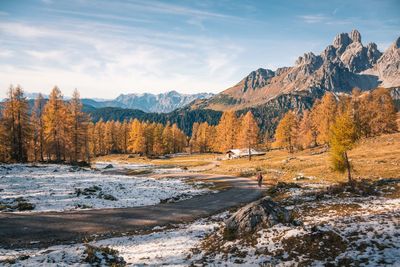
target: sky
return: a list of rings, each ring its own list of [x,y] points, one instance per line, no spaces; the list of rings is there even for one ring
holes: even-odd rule
[[[319,54],[334,38],[339,33],[358,29],[361,33],[363,43],[376,42],[381,51],[387,48],[400,34],[400,0],[332,0],[328,1],[312,0],[262,0],[258,1],[200,0],[141,1],[103,0],[0,0],[0,98],[5,96],[10,85],[21,85],[26,92],[37,92],[48,93],[56,84],[67,97],[75,88],[79,90],[82,97],[101,98],[114,98],[123,93],[158,93],[174,90],[183,93],[210,92],[217,93],[235,84],[250,72],[260,67],[274,70],[279,67],[293,65],[297,57],[309,51]]]

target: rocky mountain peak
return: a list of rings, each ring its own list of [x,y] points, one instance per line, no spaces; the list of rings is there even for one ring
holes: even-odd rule
[[[393,47],[397,49],[400,48],[400,38],[399,36],[395,42],[394,41]]]
[[[343,48],[345,49],[352,41],[353,40],[349,37],[348,33],[339,33],[335,38],[333,44],[334,47],[338,49]]]
[[[325,61],[333,61],[336,57],[336,48],[332,45],[328,45],[322,53],[323,54],[321,54]]]
[[[253,89],[254,90],[258,88],[260,88],[266,85],[271,78],[275,76],[275,74],[272,70],[260,68],[255,71],[252,71],[242,82],[244,83],[243,88],[243,92],[245,92],[249,89]]]
[[[351,40],[354,42],[362,43],[361,42],[361,35],[359,31],[355,29],[351,31],[350,36]]]
[[[374,43],[369,43],[367,46],[367,55],[369,62],[371,66],[375,64],[382,55],[382,54],[378,49],[376,44]]]
[[[309,53],[305,53],[304,55],[299,57],[295,63],[296,65],[311,64],[316,61],[316,55],[314,53],[310,52]]]

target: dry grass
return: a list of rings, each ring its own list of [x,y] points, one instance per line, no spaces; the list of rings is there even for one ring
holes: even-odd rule
[[[266,183],[274,183],[281,181],[292,182],[293,178],[302,176],[307,177],[303,180],[310,183],[309,177],[314,182],[342,182],[346,181],[346,175],[335,172],[330,168],[329,159],[329,154],[326,148],[320,146],[319,148],[309,149],[291,154],[283,150],[276,150],[268,152],[265,156],[255,157],[250,161],[246,158],[224,161],[210,172],[225,174],[232,174],[239,175],[244,173],[250,175],[254,175],[259,171],[263,171]],[[357,178],[377,179],[378,178],[394,178],[399,176],[400,172],[400,133],[396,133],[362,140],[349,154],[351,160],[354,168],[353,175]],[[299,179],[299,182],[303,181]]]
[[[209,168],[204,168],[204,173],[221,174],[243,176],[255,176],[257,172],[261,171],[264,175],[264,182],[267,184],[275,184],[279,181],[292,182],[296,176],[301,178],[296,182],[346,182],[346,175],[331,171],[329,160],[329,153],[326,147],[316,147],[318,148],[309,149],[291,154],[284,150],[274,150],[267,153],[263,156],[255,157],[250,161],[246,158],[230,160],[217,160],[224,156],[220,154],[195,154],[166,159],[149,159],[142,157],[130,158],[126,155],[111,155],[98,158],[99,161],[108,161],[110,160],[131,163],[153,164],[165,166],[188,168],[189,170],[198,171],[202,171],[200,166],[212,166]],[[359,179],[396,178],[400,175],[400,132],[362,140],[349,154],[350,159],[354,167],[353,176]]]
[[[198,154],[179,156],[171,158],[161,159],[150,159],[146,157],[137,157],[129,158],[128,155],[114,154],[110,155],[103,156],[96,158],[96,161],[115,161],[123,163],[151,164],[164,166],[167,167],[179,167],[184,168],[205,166],[216,160],[217,156],[216,154]]]

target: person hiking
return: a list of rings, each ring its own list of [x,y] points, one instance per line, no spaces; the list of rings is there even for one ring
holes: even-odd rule
[[[261,187],[262,185],[263,177],[261,172],[259,172],[257,176],[257,178],[258,186]]]

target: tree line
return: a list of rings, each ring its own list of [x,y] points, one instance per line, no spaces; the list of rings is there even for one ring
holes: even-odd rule
[[[237,148],[247,148],[249,149],[254,148],[260,145],[260,129],[253,115],[250,111],[243,115],[238,117],[234,111],[225,111],[222,116],[218,124],[214,126],[210,125],[206,122],[193,124],[192,135],[189,144],[191,152],[197,152],[201,153],[208,152],[225,152],[230,149]]]
[[[274,145],[286,149],[290,152],[320,145],[335,145],[332,136],[333,128],[343,114],[351,117],[350,123],[354,128],[354,139],[388,133],[397,131],[396,110],[388,90],[380,88],[366,94],[355,88],[351,96],[342,94],[338,96],[328,92],[321,99],[316,101],[310,110],[305,110],[302,114],[291,111],[287,112],[280,121],[275,133],[262,133],[251,111],[239,116],[233,111],[224,111],[217,125],[211,125],[206,122],[197,122],[192,125],[190,140],[177,124],[142,121],[137,119],[120,121],[100,121],[93,123],[89,115],[83,112],[79,93],[75,90],[70,101],[65,101],[59,88],[54,87],[47,101],[39,94],[31,111],[21,86],[9,88],[7,99],[3,103],[0,120],[0,162],[50,161],[89,162],[92,157],[114,153],[137,153],[149,156],[154,156],[185,151],[201,153],[210,152],[224,152],[233,148],[245,148],[268,147],[272,142],[269,137],[274,136]]]
[[[187,145],[187,136],[174,124],[167,123],[164,125],[160,123],[141,122],[137,119],[123,122],[113,121],[93,123],[89,115],[82,111],[82,105],[78,91],[74,91],[71,100],[65,101],[59,87],[53,87],[47,102],[40,93],[35,102],[31,111],[21,86],[14,87],[10,86],[6,100],[3,103],[0,120],[0,162],[24,162],[28,161],[67,162],[75,163],[82,162],[90,162],[91,157],[113,153],[137,153],[149,155],[157,155],[181,152]]]
[[[310,111],[306,111],[302,114],[297,114],[291,111],[287,112],[279,123],[275,133],[275,146],[286,148],[290,152],[320,145],[326,145],[330,147],[330,158],[333,169],[343,172],[347,171],[349,181],[352,182],[351,173],[351,167],[347,152],[354,146],[360,138],[376,136],[387,133],[393,133],[398,131],[397,116],[395,105],[389,91],[383,88],[378,88],[368,93],[363,93],[358,89],[354,89],[351,95],[342,95],[336,96],[331,93],[327,93],[319,100],[314,105]]]

